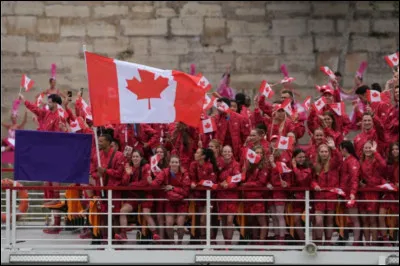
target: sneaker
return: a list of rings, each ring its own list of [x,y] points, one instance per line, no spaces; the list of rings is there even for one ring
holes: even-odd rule
[[[61,230],[60,228],[45,228],[47,229],[43,229],[43,233],[48,234],[58,234],[62,231]]]

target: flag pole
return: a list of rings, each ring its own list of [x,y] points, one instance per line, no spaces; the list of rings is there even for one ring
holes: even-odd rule
[[[95,142],[96,148],[96,152],[98,164],[98,167],[101,167],[100,155],[98,143],[97,128],[98,127],[93,127]],[[86,49],[86,45],[83,45],[83,49],[84,57],[86,67],[87,69],[86,57],[86,53],[85,55]],[[99,176],[100,184],[103,188],[103,181],[102,176]],[[102,197],[104,198],[104,190],[101,190]],[[88,90],[89,92],[89,87],[91,86],[88,86]],[[90,96],[90,91],[89,94]]]

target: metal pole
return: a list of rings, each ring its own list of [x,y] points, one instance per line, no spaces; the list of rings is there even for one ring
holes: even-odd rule
[[[210,190],[207,190],[206,193],[206,200],[207,198],[206,205],[206,245],[207,249],[210,249],[211,247],[211,227],[210,229],[211,223],[211,194]]]
[[[10,244],[10,223],[11,215],[10,217],[11,212],[11,208],[10,203],[11,205],[10,196],[11,196],[10,189],[7,189],[6,192],[6,246],[7,248]]]
[[[16,208],[15,208],[16,204],[17,192],[18,191],[14,190],[12,192],[12,198],[11,211],[12,216],[11,227],[11,235],[12,247],[14,248],[16,244]],[[14,208],[14,211],[12,211],[13,210]]]
[[[112,237],[113,239],[112,232],[112,190],[108,190],[108,196],[107,200],[108,206],[108,214],[107,219],[108,217],[108,224],[107,228],[108,232],[108,249],[111,250],[112,246]]]
[[[305,239],[306,245],[310,243],[310,210],[309,212],[310,206],[310,193],[308,189],[306,192],[305,190],[305,209],[306,215],[305,220],[306,218],[305,225]]]

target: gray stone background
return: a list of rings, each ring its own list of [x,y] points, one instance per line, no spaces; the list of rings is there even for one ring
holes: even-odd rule
[[[8,120],[12,101],[18,94],[21,75],[25,73],[35,81],[35,86],[25,97],[31,100],[42,89],[47,89],[51,63],[57,63],[57,86],[62,90],[78,90],[82,87],[87,88],[86,72],[82,49],[83,44],[87,44],[87,50],[107,56],[160,68],[189,71],[191,63],[195,63],[198,71],[204,74],[216,88],[226,65],[230,64],[232,70],[231,85],[238,91],[245,91],[252,96],[264,78],[273,83],[281,79],[280,65],[285,63],[291,76],[296,78],[294,85],[304,99],[306,95],[317,95],[314,84],[326,84],[327,78],[319,70],[319,66],[328,65],[335,71],[341,66],[344,76],[344,88],[352,88],[354,75],[361,61],[367,60],[369,65],[365,77],[367,85],[378,81],[382,87],[392,74],[382,57],[397,51],[399,42],[399,10],[397,1],[371,1],[315,2],[307,1],[289,2],[267,1],[258,2],[246,1],[200,1],[142,1],[138,2],[116,1],[37,1],[33,2],[1,1],[1,94],[2,98],[1,105],[2,121]],[[30,116],[27,128],[36,128]],[[7,133],[2,128],[2,136]]]

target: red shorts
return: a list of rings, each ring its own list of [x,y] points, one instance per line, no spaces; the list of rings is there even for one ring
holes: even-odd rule
[[[189,205],[187,201],[178,202],[174,202],[168,201],[169,202],[165,202],[165,212],[172,213],[188,213],[188,209]]]
[[[363,200],[371,200],[368,202],[361,202],[359,205],[360,212],[361,211],[377,213],[378,211],[379,205],[380,204],[376,201],[380,199],[379,198],[380,193],[378,192],[363,192],[365,193],[361,193],[360,199]]]
[[[218,209],[219,213],[232,213],[232,215],[238,211],[238,202],[233,201],[229,201],[225,202],[221,201],[219,202],[218,203]]]
[[[314,206],[316,212],[335,211],[336,209],[337,202],[316,202],[315,201]]]
[[[265,213],[265,207],[264,202],[245,202],[244,207],[245,212],[248,213]]]

